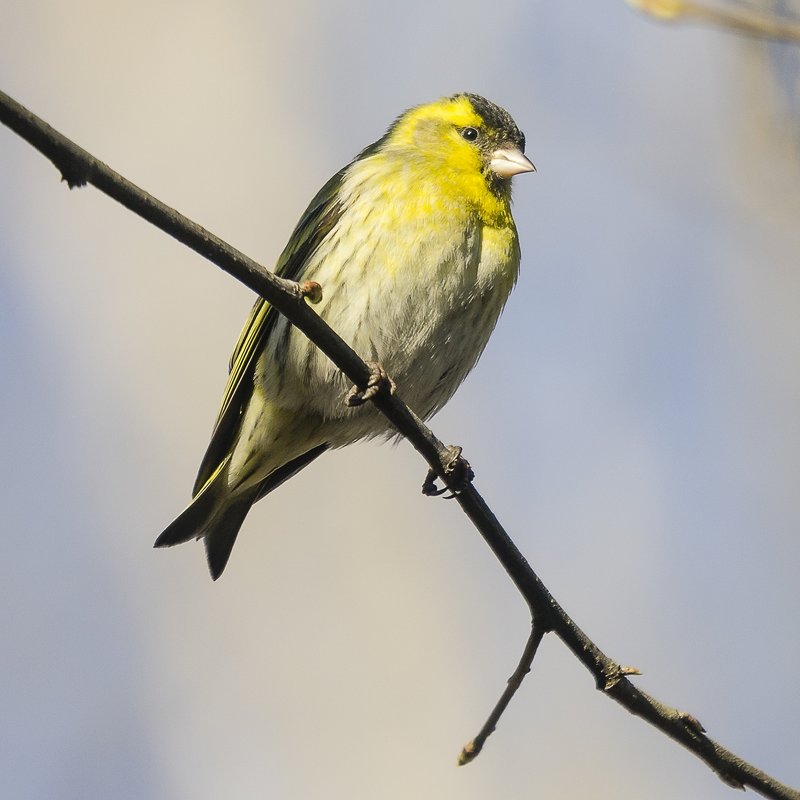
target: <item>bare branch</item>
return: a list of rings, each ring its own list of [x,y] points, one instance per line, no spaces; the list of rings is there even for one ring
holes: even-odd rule
[[[481,751],[488,737],[493,733],[500,718],[524,679],[530,671],[532,663],[544,634],[549,631],[543,626],[537,624],[535,616],[532,620],[531,632],[518,665],[511,677],[508,679],[506,688],[477,736],[464,746],[457,762],[459,766],[470,763]]]
[[[453,449],[444,446],[394,392],[377,392],[371,400],[412,444],[450,490],[496,556],[528,604],[539,631],[552,630],[595,677],[597,688],[689,749],[731,786],[749,786],[768,797],[783,800],[800,800],[800,792],[776,781],[707,737],[701,725],[692,716],[657,701],[635,687],[626,676],[636,673],[630,667],[620,667],[600,650],[569,617],[542,583],[472,484],[463,482],[463,476],[453,469]],[[366,389],[372,373],[369,367],[346,343],[316,315],[303,297],[313,302],[319,288],[283,280],[187,218],[151,196],[82,149],[5,94],[0,91],[0,120],[53,162],[71,188],[89,183],[225,270],[268,301],[306,335],[361,389]],[[541,634],[533,631],[515,677],[520,680],[533,657]]]
[[[686,0],[627,0],[628,4],[655,18],[667,21],[694,20],[754,37],[800,43],[800,24],[772,15],[755,13],[744,9],[722,8],[698,2],[690,2]]]

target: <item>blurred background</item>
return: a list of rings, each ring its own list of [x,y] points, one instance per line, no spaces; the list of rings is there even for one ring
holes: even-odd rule
[[[800,785],[799,724],[800,514],[800,51],[796,45],[754,40],[716,28],[657,22],[621,2],[407,1],[76,2],[5,0],[0,31],[0,87],[115,169],[265,264],[272,264],[309,199],[323,182],[409,106],[468,89],[508,107],[523,130],[539,173],[516,180],[515,212],[524,251],[520,282],[478,368],[431,427],[443,441],[461,444],[476,470],[477,486],[560,603],[611,657],[642,669],[641,688],[699,717],[711,736],[786,783]],[[185,505],[217,411],[229,355],[253,298],[247,289],[91,188],[69,192],[50,163],[5,128],[0,128],[0,296],[2,570],[0,771],[8,798],[324,798],[731,797],[731,793],[693,756],[595,691],[591,678],[555,638],[546,638],[530,675],[478,761],[456,768],[459,748],[477,732],[517,662],[529,630],[525,605],[457,505],[420,495],[425,466],[409,446],[361,445],[326,456],[252,510],[223,579],[212,584],[199,544],[155,552],[151,542]],[[799,12],[791,3],[747,3],[769,14]]]

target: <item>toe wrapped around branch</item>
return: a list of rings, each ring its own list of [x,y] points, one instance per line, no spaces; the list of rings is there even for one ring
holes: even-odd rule
[[[370,376],[366,386],[363,390],[355,386],[352,387],[345,400],[345,404],[350,407],[355,407],[360,406],[382,393],[394,394],[396,390],[396,386],[393,380],[389,376],[381,364],[374,362],[367,362],[370,369]]]
[[[449,446],[442,455],[442,470],[447,480],[447,486],[439,488],[435,482],[439,476],[436,470],[429,469],[422,486],[422,493],[427,496],[440,496],[449,490],[450,494],[446,496],[446,500],[454,498],[470,484],[474,477],[474,473],[469,463],[462,455],[462,448],[458,446]]]

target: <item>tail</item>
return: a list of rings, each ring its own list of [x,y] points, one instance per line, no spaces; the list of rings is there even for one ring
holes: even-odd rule
[[[217,580],[225,569],[240,529],[248,512],[253,504],[281,484],[324,452],[329,447],[325,444],[316,447],[275,470],[261,483],[239,495],[231,495],[222,478],[230,456],[224,460],[185,510],[163,531],[154,544],[156,548],[167,547],[202,538],[205,545],[208,564],[212,579]]]
[[[213,580],[217,580],[225,569],[240,529],[248,512],[255,501],[255,497],[251,496],[232,504],[221,513],[213,522],[212,526],[204,538],[208,566]]]
[[[252,496],[234,502],[220,508],[214,507],[208,509],[203,497],[199,495],[184,511],[179,517],[170,524],[156,540],[154,547],[168,547],[186,542],[192,539],[203,538],[205,545],[208,564],[212,579],[217,580],[225,569],[240,528],[254,501]]]
[[[208,563],[212,578],[216,580],[222,573],[227,563],[240,528],[250,508],[257,498],[257,492],[251,491],[241,496],[232,498],[226,489],[219,485],[226,459],[188,506],[157,538],[154,547],[167,547],[202,538],[205,544]]]

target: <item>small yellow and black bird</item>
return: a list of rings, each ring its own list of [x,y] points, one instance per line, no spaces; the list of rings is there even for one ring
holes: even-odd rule
[[[276,265],[275,272],[290,280],[319,282],[324,293],[317,313],[363,357],[380,365],[395,382],[404,401],[425,420],[446,403],[476,363],[483,350],[517,278],[521,252],[511,210],[511,179],[515,175],[535,170],[524,154],[525,138],[507,111],[478,95],[463,93],[408,110],[376,141],[326,183],[307,208]],[[204,538],[212,578],[217,579],[225,568],[240,527],[252,505],[327,450],[365,438],[395,434],[385,418],[370,406],[354,409],[346,377],[309,341],[261,298],[255,303],[231,357],[229,378],[212,438],[194,484],[192,504],[156,539],[156,548]]]

